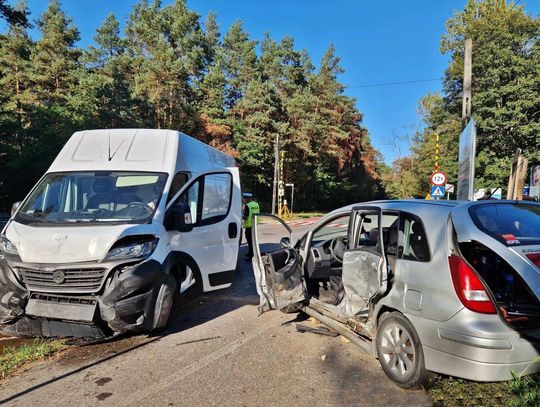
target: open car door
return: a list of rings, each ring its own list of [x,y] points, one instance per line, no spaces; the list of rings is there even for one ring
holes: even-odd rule
[[[343,313],[349,316],[368,316],[371,304],[378,298],[386,293],[388,284],[389,272],[384,250],[384,243],[385,222],[381,208],[370,206],[360,206],[352,208],[349,227],[349,248],[344,252],[343,263],[342,280],[345,293],[344,299],[340,305]]]
[[[292,231],[288,225],[276,216],[265,214],[254,214],[252,222],[252,234],[254,254],[253,263],[253,269],[256,281],[257,291],[260,297],[259,313],[262,313],[272,309],[279,309],[289,312],[298,309],[300,304],[307,298],[302,269],[302,262],[298,250],[292,247],[291,240]]]

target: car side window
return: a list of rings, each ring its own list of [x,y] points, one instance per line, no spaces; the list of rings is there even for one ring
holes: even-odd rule
[[[418,217],[411,214],[403,213],[401,214],[400,233],[403,237],[403,250],[401,258],[405,260],[410,260],[414,261],[427,262],[430,260],[430,252],[426,233],[422,222]]]
[[[226,218],[230,209],[232,194],[232,176],[228,173],[217,173],[204,175],[195,180],[193,184],[186,189],[175,202],[173,206],[180,204],[186,204],[190,209],[193,226],[199,226],[217,223]]]
[[[196,180],[187,190],[185,190],[175,202],[173,206],[176,206],[180,204],[186,204],[190,209],[191,216],[192,222],[195,226],[197,224],[198,218],[199,197],[200,181]]]
[[[178,172],[174,177],[172,181],[167,200],[167,203],[174,197],[187,182],[189,178],[189,174],[185,172]]]
[[[348,233],[348,228],[350,216],[350,213],[348,213],[338,218],[328,222],[317,229],[313,234],[312,243],[318,241],[324,240],[328,240],[337,237],[346,237]]]
[[[218,222],[224,218],[228,213],[231,202],[232,180],[231,174],[226,173],[221,174],[209,174],[204,177],[204,186],[202,208],[201,221],[206,224]]]

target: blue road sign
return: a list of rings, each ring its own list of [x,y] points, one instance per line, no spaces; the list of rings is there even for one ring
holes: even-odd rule
[[[432,186],[430,195],[434,198],[441,198],[445,196],[445,190],[444,186]]]

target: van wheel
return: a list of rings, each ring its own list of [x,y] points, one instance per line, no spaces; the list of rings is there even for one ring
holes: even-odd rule
[[[382,368],[386,375],[400,387],[409,389],[418,388],[427,383],[430,377],[429,373],[425,368],[424,357],[422,347],[420,341],[416,332],[409,320],[399,313],[393,312],[384,317],[380,322],[377,330],[376,345],[378,358]]]
[[[153,330],[159,330],[164,328],[173,321],[179,304],[179,286],[176,278],[171,272],[166,281],[161,287],[156,300],[154,312],[154,319]]]

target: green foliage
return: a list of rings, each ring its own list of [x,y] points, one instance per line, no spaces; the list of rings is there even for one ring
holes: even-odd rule
[[[449,377],[440,377],[428,386],[427,391],[431,398],[435,407],[476,407],[492,407],[504,406],[515,407],[536,406],[540,405],[540,375],[536,374],[528,376],[520,376],[513,373],[513,380],[505,382],[477,382]]]
[[[522,148],[529,161],[538,161],[540,156],[539,136],[540,132],[540,79],[540,18],[526,14],[524,6],[503,0],[470,0],[465,8],[447,21],[447,32],[441,40],[441,51],[451,57],[450,62],[445,74],[443,95],[426,95],[420,102],[420,114],[425,124],[425,129],[417,134],[413,140],[410,158],[417,163],[416,169],[418,187],[424,194],[428,192],[428,177],[434,167],[434,134],[440,134],[441,154],[440,167],[449,175],[449,182],[456,184],[459,135],[462,131],[461,122],[464,38],[471,38],[473,42],[472,116],[477,120],[477,154],[475,187],[480,188],[506,187],[511,161],[517,147]]]
[[[508,407],[535,406],[540,405],[540,379],[538,375],[528,376],[522,376],[512,373],[513,379],[510,383],[510,388],[513,398],[510,402]]]
[[[34,341],[26,343],[20,346],[6,348],[0,356],[0,379],[4,378],[12,371],[16,368],[30,362],[42,360],[47,356],[59,350],[64,346],[62,341],[55,340],[57,341],[34,340]]]
[[[48,8],[37,22],[41,35],[34,43],[25,28],[13,22],[0,40],[0,207],[5,210],[15,200],[21,199],[50,163],[63,144],[74,130],[89,128],[141,127],[178,129],[198,138],[234,156],[240,163],[244,189],[253,190],[263,205],[271,200],[276,138],[285,154],[284,170],[285,181],[295,183],[295,207],[307,209],[328,209],[381,196],[379,155],[373,148],[354,99],[343,95],[344,86],[337,80],[342,71],[334,47],[330,47],[321,60],[319,70],[314,67],[307,51],[295,49],[294,40],[288,36],[276,42],[268,34],[260,43],[251,39],[240,21],[234,23],[222,38],[214,15],[210,14],[203,24],[199,15],[188,8],[184,0],[176,0],[164,6],[158,1],[141,0],[136,3],[127,19],[124,37],[113,14],[106,17],[94,36],[94,44],[83,50],[77,48],[78,30],[62,10],[58,0],[50,0]],[[27,6],[23,3],[16,9],[27,16]]]

